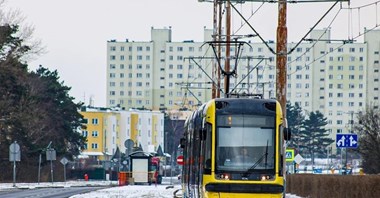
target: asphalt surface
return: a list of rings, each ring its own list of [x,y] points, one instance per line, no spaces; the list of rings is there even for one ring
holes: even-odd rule
[[[59,198],[67,198],[71,196],[79,194],[106,188],[107,187],[58,187],[60,188],[54,187],[56,188],[48,188],[26,189],[9,189],[0,191],[0,198],[52,198],[50,197]]]

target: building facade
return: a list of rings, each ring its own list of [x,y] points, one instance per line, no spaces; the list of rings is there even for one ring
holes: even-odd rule
[[[107,106],[112,107],[117,105],[127,108],[143,108],[156,110],[188,108],[197,105],[211,98],[210,91],[206,89],[204,82],[210,82],[206,74],[199,69],[195,62],[189,59],[190,56],[195,58],[206,56],[211,56],[212,51],[206,46],[201,47],[203,43],[196,43],[192,41],[174,42],[171,41],[171,29],[151,29],[152,40],[148,42],[131,42],[127,40],[124,42],[119,42],[112,40],[107,42]],[[210,40],[211,34],[211,30],[205,29],[205,40]],[[207,73],[211,72],[212,67],[210,65],[203,68]],[[210,64],[211,60],[200,60],[202,65]],[[196,89],[188,88],[195,86],[201,89]]]
[[[139,147],[148,152],[156,152],[159,147],[164,148],[164,114],[157,111],[123,110],[115,108],[99,108],[88,107],[80,112],[84,117],[86,128],[81,130],[81,133],[87,140],[85,147],[81,154],[90,157],[101,160],[110,160],[118,148],[119,148],[122,153],[131,153],[126,149],[132,149],[126,147],[126,141],[128,140],[133,142],[132,147]]]
[[[212,30],[204,29],[204,42],[198,42],[190,41],[176,42],[171,41],[171,29],[157,29],[151,28],[151,42],[131,42],[127,40],[122,42],[113,40],[107,42],[107,106],[111,107],[119,105],[126,108],[144,108],[156,110],[190,109],[211,99],[211,82],[217,80],[213,77],[214,55],[212,46],[205,42],[212,40]],[[366,105],[372,104],[374,108],[379,108],[379,90],[380,30],[374,30],[367,32],[364,36],[364,42],[341,42],[331,41],[331,29],[325,29],[311,31],[309,42],[304,42],[296,47],[296,43],[288,43],[288,51],[292,51],[287,58],[287,101],[300,104],[306,115],[310,112],[320,111],[328,120],[327,128],[333,139],[336,133],[351,133],[351,125],[354,121],[356,113],[365,109]],[[230,82],[230,91],[234,93],[242,93],[261,94],[266,98],[274,98],[276,93],[276,56],[271,52],[276,50],[276,43],[272,41],[265,43],[252,42],[248,40],[242,47],[236,62],[238,46],[231,45],[231,69],[236,68],[236,78],[232,78]],[[220,68],[224,68],[224,62],[220,62]],[[225,87],[222,79],[220,87]],[[223,54],[226,48],[222,47]]]

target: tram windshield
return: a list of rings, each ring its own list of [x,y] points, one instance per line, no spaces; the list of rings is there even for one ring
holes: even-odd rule
[[[249,115],[217,115],[216,144],[216,171],[240,172],[245,173],[247,172],[274,171],[275,159],[275,116]]]

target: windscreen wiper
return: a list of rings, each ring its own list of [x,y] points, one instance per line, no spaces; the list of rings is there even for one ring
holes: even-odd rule
[[[265,170],[267,166],[268,147],[268,141],[270,140],[267,140],[266,150],[264,154],[262,155],[261,156],[252,166],[248,169],[247,170],[244,174],[245,175],[249,175],[252,170],[254,170],[265,158]]]

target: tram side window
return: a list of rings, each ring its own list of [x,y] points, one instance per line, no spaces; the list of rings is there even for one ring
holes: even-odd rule
[[[204,162],[204,174],[211,174],[211,161],[212,143],[212,125],[210,123],[206,123],[206,130],[205,147],[205,153],[204,155],[206,160]]]

